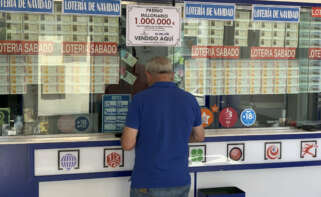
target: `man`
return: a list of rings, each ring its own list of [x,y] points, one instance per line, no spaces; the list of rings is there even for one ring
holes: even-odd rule
[[[135,163],[131,179],[132,182],[130,196],[135,197],[187,197],[190,187],[190,177],[188,169],[188,142],[200,142],[204,140],[204,130],[201,124],[201,114],[199,106],[195,98],[190,94],[178,88],[172,81],[174,76],[172,66],[169,60],[163,57],[155,57],[146,64],[146,75],[149,88],[135,95],[129,107],[126,123],[122,136],[121,144],[124,150],[132,150],[135,146]]]

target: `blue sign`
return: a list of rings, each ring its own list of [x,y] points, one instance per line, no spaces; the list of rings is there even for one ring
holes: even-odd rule
[[[297,22],[297,24],[300,20],[300,7],[281,7],[267,6],[253,5],[252,10],[252,20],[255,21],[270,21],[289,22]]]
[[[122,130],[124,126],[125,123],[128,110],[128,106],[131,100],[131,95],[129,94],[109,94],[107,95],[103,95],[102,104],[102,109],[103,113],[102,120],[102,128],[103,132],[118,132]]]
[[[256,114],[254,110],[250,108],[248,108],[243,110],[240,116],[240,119],[243,125],[248,127],[253,125],[256,121]]]
[[[78,117],[75,121],[75,128],[79,131],[86,131],[89,127],[89,121],[87,117],[82,116]]]
[[[209,3],[189,2],[185,2],[184,10],[185,16],[185,18],[207,19],[214,20],[234,20],[235,16],[235,4],[215,4]]]
[[[120,0],[64,0],[63,3],[63,7],[62,12],[65,14],[70,14],[93,15],[114,16],[120,16],[121,14],[121,7]]]
[[[54,4],[53,0],[1,0],[0,3],[0,11],[9,12],[24,12],[43,13],[53,13],[53,10]]]

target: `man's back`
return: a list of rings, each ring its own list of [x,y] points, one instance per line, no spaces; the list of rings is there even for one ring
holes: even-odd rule
[[[190,94],[176,87],[175,83],[169,82],[157,82],[151,87],[135,96],[128,112],[128,118],[125,125],[132,128],[138,129],[138,133],[136,147],[136,155],[135,164],[132,176],[132,187],[147,187],[151,188],[156,187],[170,187],[186,185],[190,183],[190,177],[188,171],[188,144],[192,129],[192,127],[200,125],[200,109],[194,97]]]

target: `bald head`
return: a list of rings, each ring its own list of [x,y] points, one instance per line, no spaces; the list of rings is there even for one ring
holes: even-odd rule
[[[163,81],[172,81],[173,79],[173,68],[171,62],[168,58],[164,57],[154,57],[148,61],[145,68],[147,77],[148,85],[151,85],[156,82]]]

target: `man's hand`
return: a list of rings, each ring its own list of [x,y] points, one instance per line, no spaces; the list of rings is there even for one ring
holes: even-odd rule
[[[204,141],[205,133],[204,129],[202,125],[195,127],[192,128],[192,130],[190,138],[190,142],[200,142]]]
[[[135,147],[136,143],[136,139],[138,131],[138,130],[133,128],[127,127],[126,126],[123,130],[123,131],[121,139],[121,145],[124,150],[131,150]]]

